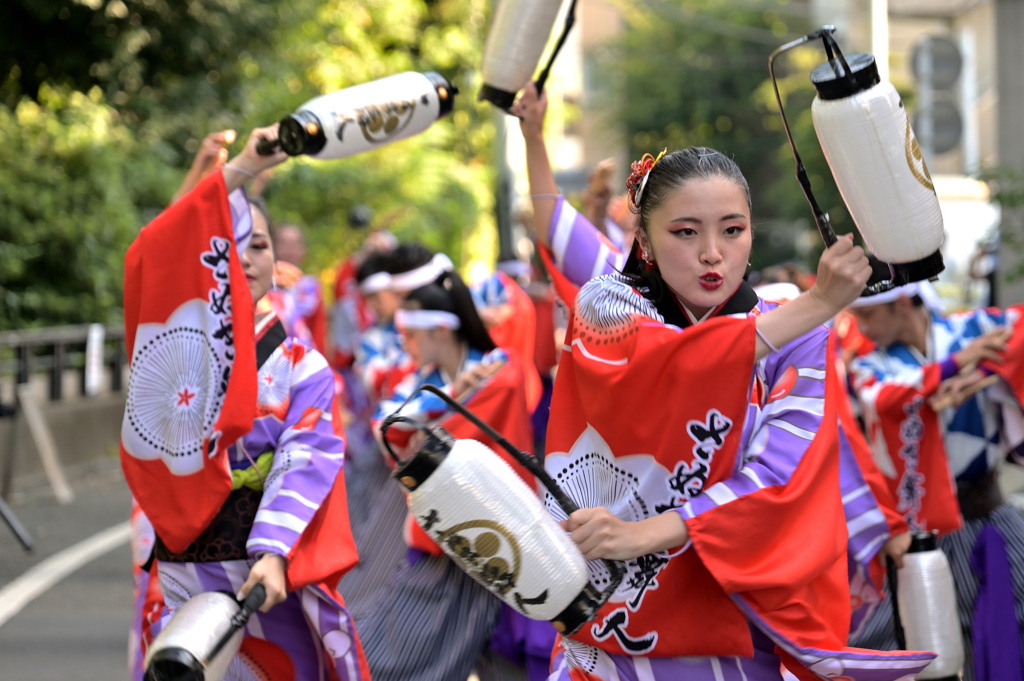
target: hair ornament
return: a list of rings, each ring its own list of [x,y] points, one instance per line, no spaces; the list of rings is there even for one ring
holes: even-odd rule
[[[629,197],[629,209],[635,214],[640,214],[640,204],[650,173],[666,153],[667,147],[655,158],[651,153],[645,153],[639,161],[634,161],[631,166],[631,172],[626,184]]]

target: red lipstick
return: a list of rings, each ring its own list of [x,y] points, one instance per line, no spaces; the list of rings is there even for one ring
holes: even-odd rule
[[[717,273],[712,272],[701,276],[699,279],[701,285],[705,290],[710,291],[718,289],[723,284],[723,277]]]

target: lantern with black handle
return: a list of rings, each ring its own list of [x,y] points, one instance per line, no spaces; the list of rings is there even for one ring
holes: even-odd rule
[[[796,161],[796,175],[810,205],[820,234],[828,247],[837,240],[828,217],[815,201],[803,163],[792,139],[774,74],[774,60],[782,53],[820,38],[829,60],[812,71],[810,77],[817,93],[812,105],[812,121],[827,162],[853,221],[870,251],[889,266],[888,278],[873,277],[865,294],[878,293],[906,283],[936,278],[945,267],[940,250],[944,239],[943,223],[937,196],[902,100],[892,84],[880,79],[873,55],[860,53],[845,57],[833,37],[834,27],[827,26],[780,47],[769,57],[769,70],[784,127]]]
[[[624,576],[624,565],[617,561],[603,561],[611,577],[603,592],[590,583],[586,559],[534,493],[502,458],[485,445],[475,440],[455,439],[440,427],[431,428],[399,413],[401,407],[382,422],[385,446],[397,465],[393,475],[409,492],[410,512],[424,530],[460,568],[511,607],[528,618],[550,621],[558,633],[573,634],[592,619],[614,592]],[[423,390],[433,393],[492,439],[539,480],[567,516],[579,509],[534,457],[516,448],[497,432],[440,389],[424,384],[412,396]],[[401,462],[386,438],[386,431],[396,423],[408,423],[426,434],[426,442],[413,457]]]

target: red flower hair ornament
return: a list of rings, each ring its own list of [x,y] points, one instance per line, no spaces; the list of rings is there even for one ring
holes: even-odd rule
[[[651,153],[645,153],[640,160],[632,162],[631,173],[626,183],[629,199],[629,210],[635,214],[640,214],[640,204],[650,173],[666,153],[667,147],[655,158]]]

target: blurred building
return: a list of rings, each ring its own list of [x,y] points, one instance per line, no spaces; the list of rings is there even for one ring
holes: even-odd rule
[[[1024,167],[1024,76],[1019,65],[1024,64],[1024,3],[1020,0],[811,0],[817,23],[834,23],[839,29],[838,38],[848,51],[870,51],[886,61],[890,79],[905,98],[942,206],[947,233],[946,257],[948,270],[940,278],[939,285],[949,303],[974,304],[985,301],[989,283],[975,278],[998,264],[1000,276],[995,276],[996,302],[1001,305],[1024,301],[1024,281],[1009,280],[1007,275],[1022,264],[1022,254],[1006,247],[981,257],[984,244],[998,243],[1000,234],[1016,234],[1024,240],[1024,222],[1019,211],[1001,210],[990,202],[988,186],[974,179],[982,169],[999,166]]]

